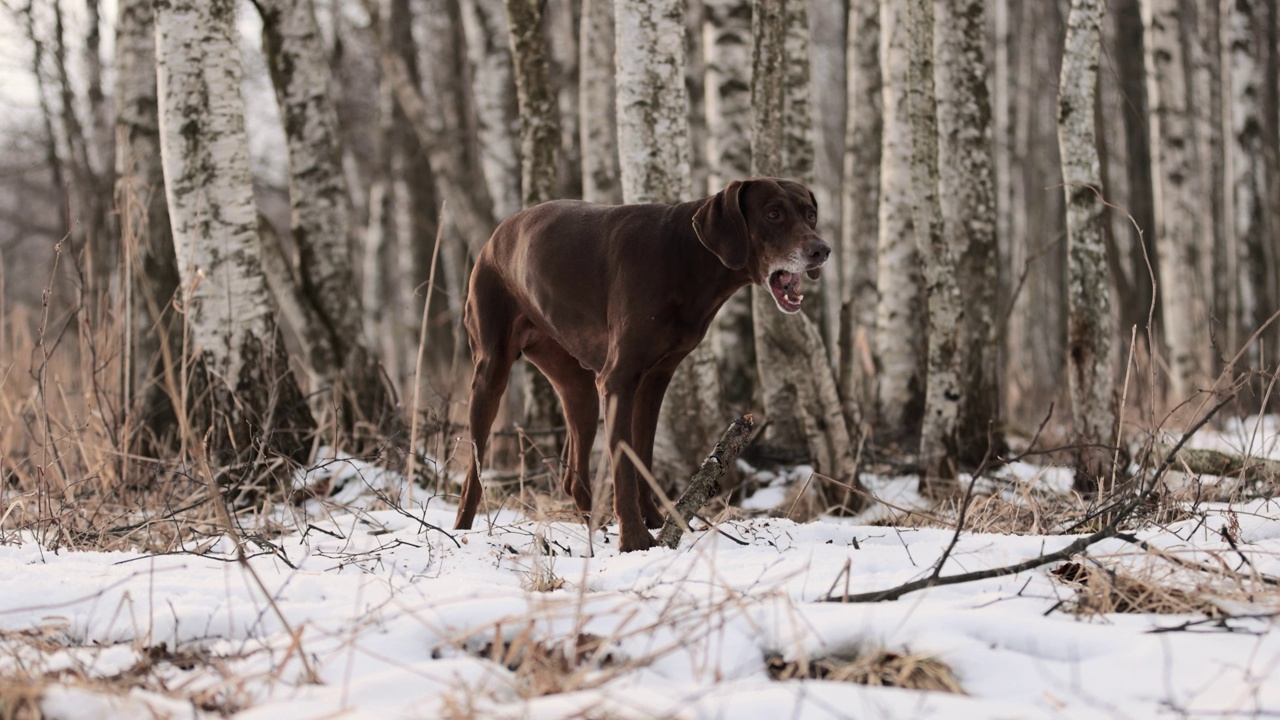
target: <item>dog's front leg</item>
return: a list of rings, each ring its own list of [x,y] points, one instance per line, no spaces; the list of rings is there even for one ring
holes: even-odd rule
[[[635,452],[633,437],[633,415],[640,374],[615,371],[601,373],[599,381],[600,394],[604,400],[614,488],[614,507],[619,523],[619,547],[622,552],[648,549],[654,545],[653,537],[648,531],[641,511],[637,473],[632,456]],[[629,455],[624,448],[631,450]]]

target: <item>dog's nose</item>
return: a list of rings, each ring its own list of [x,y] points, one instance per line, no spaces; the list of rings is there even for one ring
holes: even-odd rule
[[[827,260],[831,253],[831,248],[829,244],[822,240],[818,240],[811,243],[807,249],[807,258],[810,263],[814,265],[821,265]]]

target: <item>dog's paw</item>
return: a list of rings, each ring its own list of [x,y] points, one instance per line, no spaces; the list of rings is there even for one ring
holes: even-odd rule
[[[646,550],[656,545],[656,542],[651,534],[647,530],[641,529],[629,529],[620,529],[619,548],[620,552],[628,552]]]

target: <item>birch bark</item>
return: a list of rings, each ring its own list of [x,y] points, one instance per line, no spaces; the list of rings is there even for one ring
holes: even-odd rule
[[[204,399],[190,412],[195,421],[193,441],[207,428],[216,428],[214,450],[246,450],[259,440],[289,456],[304,453],[313,423],[290,372],[262,269],[240,86],[241,70],[236,42],[235,3],[230,0],[156,0],[155,14],[161,147],[172,230],[184,294],[183,303],[197,369],[189,400]]]
[[[1115,369],[1111,341],[1115,331],[1112,324],[1111,293],[1104,236],[1105,230],[1099,161],[1096,146],[1094,99],[1097,93],[1103,0],[1073,0],[1069,16],[1059,88],[1059,144],[1067,209],[1068,253],[1068,361],[1074,435],[1075,488],[1082,492],[1109,492],[1112,478],[1112,452],[1108,448],[1116,442],[1117,416],[1113,380]]]
[[[1195,181],[1194,149],[1186,81],[1186,64],[1179,36],[1181,17],[1178,0],[1143,0],[1142,10],[1146,44],[1146,73],[1150,110],[1155,219],[1155,242],[1159,263],[1159,286],[1157,293],[1161,304],[1163,333],[1168,350],[1169,382],[1167,401],[1172,405],[1187,400],[1203,381],[1210,362],[1204,297],[1205,287],[1196,259],[1200,228]]]

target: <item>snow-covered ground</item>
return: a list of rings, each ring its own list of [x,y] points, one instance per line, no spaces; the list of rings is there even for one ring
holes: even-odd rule
[[[1182,589],[1215,607],[1214,614],[1070,613],[1075,587],[1053,576],[1053,565],[1001,578],[934,588],[891,602],[855,604],[821,602],[828,595],[884,589],[927,575],[953,539],[949,530],[895,528],[830,517],[803,524],[760,515],[687,536],[678,549],[618,554],[614,526],[590,536],[580,524],[533,521],[503,510],[470,532],[447,531],[455,508],[418,490],[397,510],[361,511],[375,504],[370,488],[390,480],[352,462],[346,486],[324,507],[315,501],[245,531],[246,561],[237,561],[234,542],[225,536],[172,554],[52,552],[31,542],[0,543],[0,715],[5,715],[5,678],[43,678],[40,709],[52,718],[216,717],[232,711],[237,718],[1037,718],[1255,717],[1280,715],[1280,586],[1280,503],[1263,500],[1201,506],[1186,518],[1135,532],[1152,550],[1116,538],[1095,545],[1081,564],[1098,563]],[[770,663],[854,655],[878,649],[935,658],[950,667],[964,695],[815,680],[771,680]],[[1060,548],[1075,537],[964,534],[948,557],[943,575],[1011,564]],[[879,480],[875,490],[905,496],[912,478]],[[1042,484],[1062,478],[1023,467],[1009,477]]]

